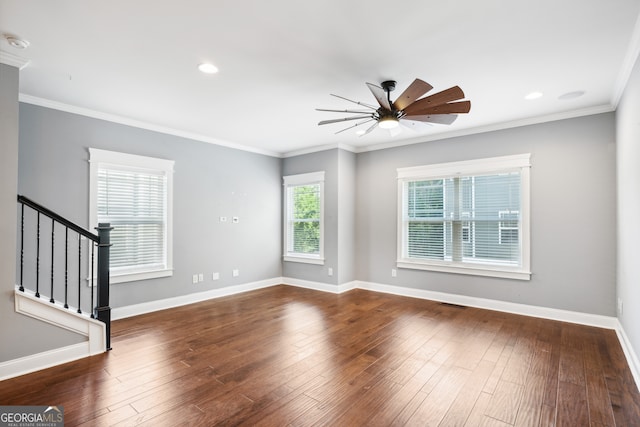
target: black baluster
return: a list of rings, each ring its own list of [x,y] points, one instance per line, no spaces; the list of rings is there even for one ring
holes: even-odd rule
[[[37,244],[36,267],[36,291],[35,296],[39,298],[40,297],[39,290],[39,282],[40,260],[40,212],[38,212],[37,215]]]
[[[21,238],[20,261],[20,285],[19,290],[24,292],[23,280],[24,262],[24,205],[22,202],[21,207]]]
[[[82,312],[80,307],[81,305],[81,245],[82,239],[81,235],[78,235],[79,239],[78,250],[78,305],[77,312],[81,314]]]
[[[65,288],[64,307],[68,309],[69,308],[68,303],[68,232],[69,228],[65,226]]]
[[[95,244],[92,240],[90,243],[92,248],[91,253],[91,313],[90,317],[95,319],[94,313],[96,305],[94,303],[94,262],[95,248]]]
[[[55,228],[55,221],[56,220],[52,219],[51,242],[51,280],[50,303],[55,303],[54,296],[53,298],[54,292],[54,250]]]

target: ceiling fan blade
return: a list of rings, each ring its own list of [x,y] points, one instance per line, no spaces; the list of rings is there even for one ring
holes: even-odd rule
[[[361,136],[363,136],[369,133],[375,129],[377,127],[378,123],[377,120],[375,123],[368,128],[367,129]]]
[[[429,129],[432,125],[430,123],[422,121],[417,121],[411,120],[404,119],[400,120],[400,125],[407,129],[410,129],[411,131],[418,132],[420,131]],[[448,116],[438,116],[441,117],[450,117]]]
[[[368,114],[372,113],[370,111],[358,110],[352,110],[346,109],[340,110],[330,109],[326,109],[316,108],[316,111],[329,112],[349,113]]]
[[[388,99],[388,95],[386,91],[382,88],[378,86],[371,83],[366,83],[372,93],[378,102],[381,107],[391,112],[391,106]]]
[[[335,134],[338,134],[347,130],[350,129],[354,128],[363,124],[368,123],[373,120],[375,120],[372,118],[363,122],[357,123],[356,124],[343,129],[338,131],[339,132],[335,132]]]
[[[411,116],[409,120],[402,120],[401,123],[404,121],[418,123],[416,122],[431,123],[445,124],[447,125],[451,124],[457,119],[458,115],[456,114],[442,114],[438,115],[425,115]]]
[[[409,112],[405,111],[405,117],[411,117],[423,115],[446,114],[452,114],[467,113],[470,111],[471,105],[470,101],[462,101],[460,102],[455,102],[447,103],[436,106],[432,106],[426,107]]]
[[[330,94],[330,95],[356,104],[359,105],[375,110],[379,109],[378,108],[378,107],[373,106],[359,101],[354,101],[350,99],[338,95],[332,94]]]
[[[393,137],[394,137],[402,133],[402,128],[403,127],[399,126],[391,129],[389,129],[390,136]]]
[[[444,104],[461,99],[465,97],[464,93],[459,86],[455,86],[435,94],[418,100],[414,102],[405,108],[404,111],[407,115],[412,114],[420,114],[415,112],[417,112],[427,108],[433,107]]]
[[[370,115],[365,115],[367,116],[356,116],[337,119],[325,120],[319,122],[318,125],[323,125],[328,124],[337,123],[345,121],[363,119],[369,119],[374,118]]]
[[[394,103],[395,109],[402,110],[419,98],[434,88],[429,84],[420,79],[416,78],[403,92],[396,100]]]

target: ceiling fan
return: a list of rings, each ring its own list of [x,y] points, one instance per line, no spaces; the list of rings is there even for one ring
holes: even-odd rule
[[[390,130],[398,127],[401,121],[411,125],[417,122],[427,123],[450,124],[456,120],[458,114],[470,112],[471,101],[457,101],[466,97],[458,85],[429,96],[422,97],[434,88],[430,84],[416,78],[393,103],[390,98],[390,93],[396,88],[396,81],[390,80],[382,82],[380,86],[370,83],[366,83],[379,104],[379,107],[332,94],[331,95],[366,108],[357,110],[351,109],[338,110],[330,109],[316,109],[317,111],[355,114],[348,117],[320,121],[317,125],[323,125],[355,120],[363,120],[351,126],[340,130],[336,134],[370,122],[375,122],[361,134],[367,134],[377,127]]]

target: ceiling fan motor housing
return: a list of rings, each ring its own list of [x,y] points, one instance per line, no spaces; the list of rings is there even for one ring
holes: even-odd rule
[[[388,93],[394,90],[396,86],[396,81],[392,80],[388,80],[381,83],[381,87]]]

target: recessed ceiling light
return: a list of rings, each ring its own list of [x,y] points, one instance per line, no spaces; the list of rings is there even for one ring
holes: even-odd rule
[[[209,74],[214,74],[218,72],[218,68],[214,65],[210,63],[203,63],[198,66],[199,70],[204,73]]]
[[[359,130],[355,132],[357,133],[355,134],[359,135],[363,135],[365,134],[365,130]]]
[[[535,91],[528,94],[524,97],[526,100],[530,100],[537,99],[543,96],[543,95],[541,92]]]
[[[566,93],[558,97],[559,100],[568,100],[577,98],[583,96],[585,93],[585,91],[579,90],[580,91],[575,91]]]
[[[30,44],[28,41],[21,39],[11,35],[4,35],[5,38],[9,44],[11,46],[17,49],[23,49],[27,48]]]

